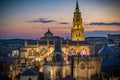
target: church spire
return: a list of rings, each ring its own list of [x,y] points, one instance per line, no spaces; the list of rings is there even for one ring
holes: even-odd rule
[[[28,44],[27,40],[25,40],[24,45],[26,48],[28,45]]]
[[[79,5],[78,0],[76,0],[76,4],[75,13],[79,13],[80,12],[79,7]]]
[[[72,41],[84,41],[84,28],[82,26],[82,22],[81,13],[79,9],[79,5],[78,0],[76,0],[76,5],[74,13],[73,22],[73,26],[71,30],[71,35]]]

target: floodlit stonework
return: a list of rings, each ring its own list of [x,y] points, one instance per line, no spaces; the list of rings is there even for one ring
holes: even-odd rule
[[[61,77],[63,78],[67,76],[72,76],[77,80],[86,80],[90,79],[92,75],[98,74],[100,73],[101,61],[100,63],[101,59],[95,54],[95,46],[84,41],[84,29],[82,25],[82,22],[81,13],[79,9],[78,1],[77,0],[76,5],[73,21],[73,26],[71,30],[71,40],[65,40],[62,38],[58,36],[54,36],[50,29],[43,35],[45,36],[41,38],[34,42],[25,41],[24,47],[22,48],[21,49],[21,55],[20,53],[21,59],[21,66],[31,67],[35,66],[39,66],[39,71],[44,73],[44,79],[47,80],[55,80],[60,78]],[[21,68],[24,69],[24,68],[25,67]]]

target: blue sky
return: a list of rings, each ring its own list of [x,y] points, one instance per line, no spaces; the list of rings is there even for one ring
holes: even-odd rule
[[[71,32],[73,14],[75,7],[76,0],[0,0],[0,38],[37,38],[42,37],[45,32],[46,32],[49,27],[55,35],[64,36],[62,37],[70,36],[70,30]],[[81,11],[83,22],[83,26],[85,29],[85,36],[105,36],[109,33],[119,33],[120,31],[120,17],[119,12],[120,14],[119,6],[120,8],[120,0],[79,0],[80,11]],[[53,22],[46,23],[38,22],[31,22],[33,21],[37,21],[39,20],[42,19],[45,21],[50,21],[52,20]],[[97,24],[89,25],[90,23],[94,23],[105,23],[101,25]],[[111,25],[110,24],[110,23],[116,23],[118,24]],[[68,23],[66,24],[60,24],[62,23]],[[98,30],[98,34],[93,34],[96,33],[97,33]],[[110,25],[104,25],[107,24],[108,24]]]

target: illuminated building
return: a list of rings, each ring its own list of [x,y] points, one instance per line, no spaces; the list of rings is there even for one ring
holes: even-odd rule
[[[12,56],[17,57],[19,56],[19,50],[12,50]]]
[[[99,57],[96,57],[95,52],[95,46],[84,41],[84,29],[82,26],[82,22],[81,13],[79,12],[79,8],[78,1],[76,1],[76,6],[74,14],[73,22],[73,26],[71,30],[71,40],[63,40],[65,39],[58,37],[60,36],[53,36],[53,33],[52,33],[49,28],[48,30],[41,39],[36,41],[34,44],[30,44],[30,42],[26,41],[25,40],[25,45],[22,49],[21,47],[21,67],[22,65],[22,64],[26,64],[26,67],[30,67],[38,65],[39,66],[39,70],[40,72],[44,72],[44,79],[47,80],[55,80],[60,78],[61,77],[63,78],[67,76],[72,76],[77,80],[83,79],[86,80],[91,79],[91,76],[95,74],[99,74],[100,72],[100,71],[101,61]]]
[[[71,37],[72,41],[78,41],[76,40],[80,41],[84,41],[84,29],[82,25],[82,22],[81,13],[79,9],[78,0],[76,3],[76,7],[74,13],[73,24],[73,28],[71,30]]]
[[[69,60],[68,62],[68,58],[66,54],[65,55],[63,51],[62,53],[61,46],[61,42],[57,41],[55,45],[55,48],[54,52],[51,53],[50,56],[49,56],[45,59],[44,66],[44,79],[47,80],[49,79],[54,80],[59,79],[61,77],[65,77],[69,75],[71,75],[71,66]]]

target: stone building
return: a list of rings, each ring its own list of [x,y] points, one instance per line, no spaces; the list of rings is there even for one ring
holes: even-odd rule
[[[54,50],[52,54],[51,52],[51,55],[45,59],[44,68],[44,79],[47,80],[49,79],[54,80],[59,79],[61,77],[65,77],[69,75],[71,75],[71,66],[69,60],[68,62],[68,58],[66,54],[65,55],[63,51],[62,53],[61,46],[61,45],[59,41],[57,41],[55,46],[55,50]]]
[[[101,73],[100,72],[100,64],[101,66],[100,58],[96,56],[95,51],[95,46],[84,41],[84,29],[82,26],[82,22],[81,13],[79,9],[78,0],[76,2],[76,6],[74,14],[73,22],[73,26],[71,30],[71,40],[65,40],[62,38],[58,36],[54,36],[52,32],[51,32],[49,28],[48,30],[41,39],[36,41],[34,44],[27,41],[26,40],[23,48],[21,48],[21,55],[20,53],[21,59],[21,66],[24,66],[23,70],[26,67],[39,66],[39,70],[40,72],[44,72],[44,79],[47,80],[49,79],[54,80],[61,78],[61,77],[64,78],[67,76],[72,76],[77,80],[83,79],[86,80],[90,79],[92,75]]]

